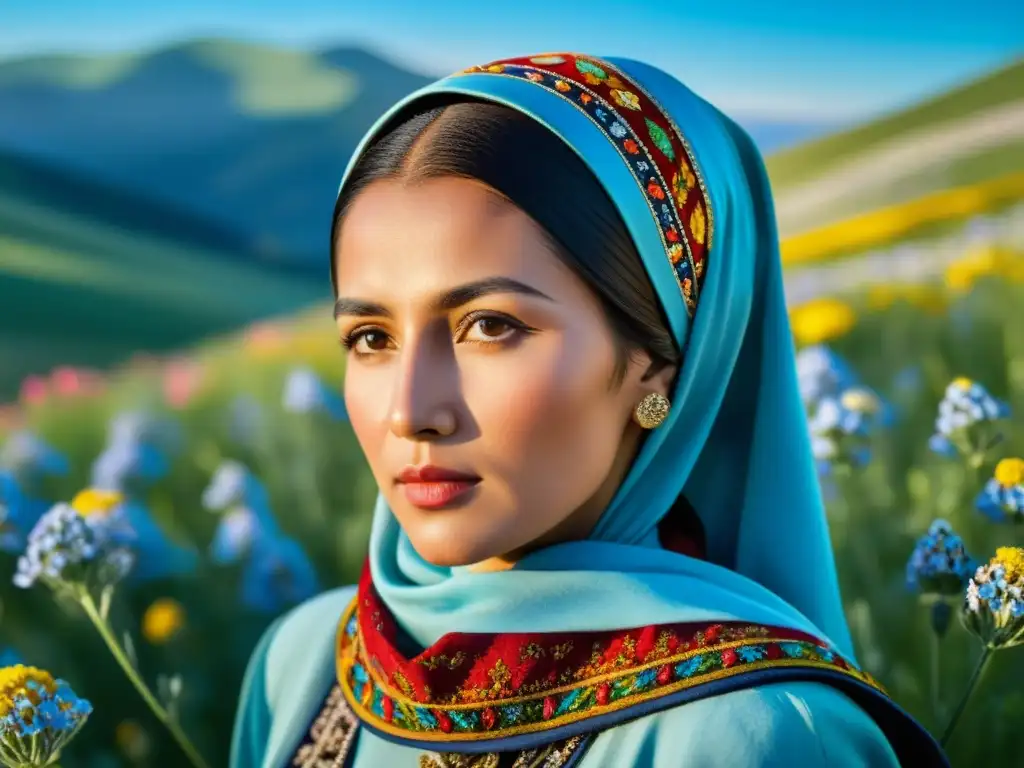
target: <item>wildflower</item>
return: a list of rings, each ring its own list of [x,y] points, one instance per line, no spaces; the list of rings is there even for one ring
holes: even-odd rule
[[[227,429],[230,439],[234,442],[244,446],[254,445],[264,426],[265,419],[263,410],[258,402],[250,395],[241,395],[234,398],[228,407],[228,422]]]
[[[51,765],[57,760],[60,752],[79,731],[92,711],[91,703],[78,697],[65,681],[53,678],[48,672],[32,667],[17,665],[0,669],[0,762],[11,768],[28,768]]]
[[[9,470],[24,482],[37,480],[44,477],[66,475],[69,469],[69,462],[65,456],[32,432],[23,430],[10,435],[0,453],[0,465]]]
[[[954,532],[949,523],[943,520],[935,520],[924,535],[916,543],[906,567],[906,580],[908,588],[925,596],[940,597],[951,597],[961,595],[977,565],[967,554],[962,538]]]
[[[866,389],[848,389],[838,397],[825,397],[818,401],[814,408],[808,423],[811,434],[812,451],[823,472],[835,464],[859,466],[867,462],[869,456],[868,449],[869,431],[872,416],[878,411],[879,405],[877,398]]]
[[[25,552],[19,557],[13,581],[17,587],[27,588],[40,580],[52,588],[70,587],[80,588],[98,584],[105,586],[116,584],[130,571],[134,561],[133,553],[124,545],[118,528],[119,518],[114,512],[111,499],[101,500],[91,495],[75,499],[84,513],[71,504],[57,504],[41,517],[29,535]]]
[[[140,762],[148,756],[150,749],[150,740],[145,730],[135,720],[126,720],[119,723],[115,728],[115,741],[122,752],[132,761]]]
[[[199,362],[186,358],[170,360],[163,373],[163,388],[165,401],[171,408],[180,409],[186,407],[199,391],[203,384],[204,370]]]
[[[979,567],[967,587],[963,619],[965,626],[982,641],[986,648],[996,650],[1024,643],[1024,549],[1016,547],[1002,547],[997,549],[995,555],[988,564]]]
[[[1024,523],[1024,459],[1018,457],[1004,459],[996,466],[993,477],[989,479],[977,499],[976,504],[977,509],[996,522],[1007,522]]]
[[[793,334],[798,343],[802,345],[824,343],[843,336],[849,332],[856,323],[856,315],[853,309],[847,304],[838,300],[829,298],[821,298],[809,302],[793,309],[789,315]]]
[[[323,413],[336,420],[347,420],[347,413],[343,399],[335,392],[324,384],[315,372],[307,368],[296,368],[291,371],[286,380],[283,395],[283,406],[286,411],[294,413]]]
[[[1004,403],[994,398],[982,385],[967,378],[962,377],[953,380],[948,386],[939,407],[939,412],[935,425],[936,431],[928,443],[932,450],[943,455],[952,456],[959,454],[969,459],[973,465],[978,466],[983,462],[985,454],[1002,439],[1001,422],[1010,416],[1009,407]]]
[[[262,537],[255,540],[242,577],[242,602],[254,610],[269,613],[278,613],[285,607],[296,604],[316,594],[320,589],[314,566],[299,543],[293,539],[279,535]]]
[[[228,461],[219,466],[202,496],[203,506],[212,512],[222,513],[221,519],[210,547],[210,553],[213,560],[221,564],[237,562],[250,553],[257,538],[277,536],[277,526],[270,508],[268,495],[261,482],[240,462]]]
[[[18,522],[25,500],[19,485],[13,476],[6,472],[0,472],[0,550],[10,553],[17,553],[23,549],[25,537]]]
[[[108,445],[93,463],[92,470],[92,484],[96,487],[125,492],[132,488],[143,489],[165,476],[170,469],[165,454],[152,445],[135,441],[123,440]]]
[[[185,622],[185,612],[181,604],[170,598],[162,598],[153,602],[144,613],[142,621],[142,634],[150,644],[163,644],[170,640],[183,626]]]
[[[171,541],[154,519],[148,507],[140,497],[142,492],[170,469],[162,451],[153,445],[123,436],[120,440],[108,446],[92,466],[93,489],[116,491],[123,494],[120,512],[125,533],[131,540],[132,546],[137,555],[137,562],[129,577],[134,582],[144,582],[156,579],[183,575],[194,570],[198,562],[198,553],[194,548]]]
[[[836,396],[843,391],[858,384],[855,374],[847,362],[823,344],[802,348],[796,355],[796,366],[801,396],[805,404],[812,404],[825,397]]]
[[[108,445],[131,444],[147,445],[168,455],[175,454],[181,445],[182,435],[176,422],[156,415],[147,411],[124,411],[114,417],[108,427]]]
[[[203,494],[203,504],[209,510],[223,513],[210,548],[211,560],[221,564],[244,562],[242,577],[242,602],[254,610],[273,613],[313,595],[320,589],[313,565],[299,543],[281,534],[271,509],[267,493],[262,484],[244,465],[234,461],[221,464]]]

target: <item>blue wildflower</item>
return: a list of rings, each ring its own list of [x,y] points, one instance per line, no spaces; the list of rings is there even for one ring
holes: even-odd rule
[[[296,368],[291,371],[286,380],[283,393],[283,406],[286,411],[293,413],[320,413],[325,414],[336,420],[347,420],[347,413],[343,399],[323,382],[318,375],[309,368]]]
[[[1013,547],[997,548],[995,555],[988,564],[979,567],[967,587],[962,619],[966,627],[982,641],[988,649],[999,649],[1024,644],[1024,549]]]
[[[805,405],[809,406],[825,398],[836,398],[844,391],[859,385],[857,378],[849,364],[823,344],[803,348],[796,355],[796,365],[800,392]]]
[[[12,434],[5,443],[0,455],[0,466],[9,470],[24,483],[51,476],[64,476],[69,470],[69,463],[66,457],[32,432],[22,430]]]
[[[175,455],[180,448],[183,440],[183,435],[177,422],[144,410],[120,411],[108,424],[108,445],[145,445],[153,447],[167,456]]]
[[[977,564],[967,553],[962,538],[954,532],[950,524],[943,520],[934,520],[925,535],[919,538],[906,565],[906,581],[908,589],[926,596],[948,597],[961,595]]]
[[[228,461],[218,468],[203,494],[203,505],[211,511],[220,512],[222,516],[210,548],[211,559],[220,564],[244,562],[242,577],[242,602],[254,610],[275,613],[287,606],[301,601],[319,592],[319,584],[314,566],[299,543],[281,534],[271,509],[267,493],[261,482],[240,462]]]
[[[293,539],[279,535],[256,538],[242,575],[241,599],[244,604],[257,611],[269,613],[278,613],[286,607],[296,604],[316,594],[320,589],[315,569],[301,545]]]
[[[10,553],[19,553],[24,547],[25,537],[19,524],[19,516],[22,512],[25,499],[15,478],[8,473],[0,471],[0,550]]]
[[[112,494],[102,503],[86,503],[96,498],[95,494],[92,498],[77,499],[70,504],[57,504],[42,516],[29,535],[25,553],[19,557],[13,581],[16,586],[27,588],[40,580],[52,588],[115,585],[128,574],[134,562],[134,555],[125,544],[123,522],[116,510],[117,502]]]
[[[165,476],[169,470],[169,464],[163,452],[152,445],[132,440],[123,439],[109,444],[92,464],[91,477],[93,486],[124,492],[134,489],[141,490],[147,488]]]
[[[993,477],[989,479],[976,500],[976,508],[995,522],[1005,522],[1024,523],[1024,459],[1018,457],[1004,459],[996,466]]]
[[[847,389],[837,397],[829,396],[822,398],[814,405],[808,421],[811,438],[812,451],[821,471],[825,472],[834,465],[861,466],[869,460],[868,446],[873,419],[878,410],[878,400],[866,389]]]
[[[231,402],[228,409],[228,420],[227,429],[229,438],[235,443],[245,446],[252,446],[257,440],[259,435],[265,426],[265,414],[260,404],[250,394],[236,396]]]
[[[53,678],[48,672],[32,667],[16,665],[0,669],[0,762],[11,768],[32,768],[53,765],[61,751],[78,732],[93,711],[90,702],[78,697],[65,681]]]
[[[1002,422],[1010,416],[1009,406],[993,397],[982,385],[969,379],[961,377],[953,380],[948,386],[940,404],[935,426],[936,431],[929,441],[930,448],[935,452],[948,457],[959,455],[966,457],[976,466],[980,466],[986,453],[1003,438]]]

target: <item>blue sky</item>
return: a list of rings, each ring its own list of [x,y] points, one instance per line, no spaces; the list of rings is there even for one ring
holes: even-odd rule
[[[744,0],[636,0],[569,2],[562,0],[475,0],[375,0],[363,3],[337,0],[172,0],[160,4],[138,0],[10,0],[0,5],[0,56],[62,51],[130,50],[194,36],[234,36],[289,45],[365,44],[415,69],[440,74],[501,56],[548,50],[580,50],[639,58],[669,70],[707,98],[736,113],[769,119],[833,122],[861,119],[899,106],[979,74],[1024,53],[1024,4],[1016,0],[885,0],[794,0],[784,3]]]

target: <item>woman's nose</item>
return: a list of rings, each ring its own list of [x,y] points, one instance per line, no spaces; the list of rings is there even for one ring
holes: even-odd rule
[[[396,370],[396,378],[393,384],[388,418],[390,431],[398,437],[413,440],[427,440],[448,437],[454,434],[459,428],[456,409],[458,378],[453,371],[454,359],[446,366],[444,351],[432,351],[421,346],[417,349],[405,348]]]

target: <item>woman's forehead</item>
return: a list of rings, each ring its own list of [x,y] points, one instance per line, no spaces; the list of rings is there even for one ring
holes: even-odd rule
[[[340,293],[429,291],[446,289],[455,284],[500,275],[527,282],[538,282],[550,285],[576,278],[556,255],[542,229],[522,211],[479,182],[457,178],[439,178],[409,185],[396,180],[374,182],[355,197],[339,228],[336,250],[336,282]]]

